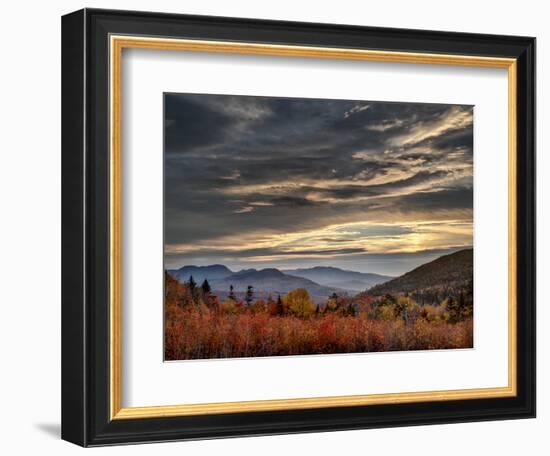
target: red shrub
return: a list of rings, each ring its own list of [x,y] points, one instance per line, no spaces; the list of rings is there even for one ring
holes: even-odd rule
[[[402,319],[390,320],[370,320],[364,315],[353,317],[330,313],[307,319],[291,316],[273,316],[269,311],[257,313],[245,310],[236,314],[210,310],[205,306],[199,308],[191,306],[183,307],[167,303],[165,310],[165,359],[170,360],[266,356],[283,355],[343,353],[382,351],[457,348],[468,348],[473,346],[472,319],[455,324],[419,319],[408,325]]]

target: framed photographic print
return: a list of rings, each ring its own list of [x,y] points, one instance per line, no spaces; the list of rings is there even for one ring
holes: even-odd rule
[[[62,17],[63,272],[62,333],[62,438],[82,446],[535,417],[535,215],[534,210],[535,38],[86,9]]]

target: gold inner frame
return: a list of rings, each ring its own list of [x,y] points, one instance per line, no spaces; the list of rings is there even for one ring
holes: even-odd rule
[[[420,402],[509,397],[517,395],[517,345],[516,324],[517,308],[516,271],[517,263],[516,240],[516,215],[517,149],[516,132],[517,110],[517,60],[510,58],[399,52],[265,44],[238,42],[194,40],[110,35],[110,259],[110,419],[130,419],[266,411]],[[122,216],[122,162],[121,128],[122,124],[122,76],[122,51],[127,48],[172,51],[187,51],[296,57],[326,59],[337,59],[497,68],[507,69],[508,77],[508,282],[508,385],[504,387],[381,394],[286,399],[138,407],[122,407],[122,336],[122,258],[121,254]]]

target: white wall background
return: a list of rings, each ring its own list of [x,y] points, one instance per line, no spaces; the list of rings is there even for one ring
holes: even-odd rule
[[[550,162],[544,154],[544,121],[550,121],[550,97],[541,82],[549,78],[550,31],[547,24],[548,12],[541,1],[463,1],[457,2],[395,0],[388,2],[371,2],[303,0],[282,0],[267,2],[248,0],[189,0],[182,2],[163,0],[120,0],[86,1],[66,0],[46,2],[24,1],[5,3],[0,16],[0,195],[2,219],[0,226],[0,435],[0,450],[5,454],[31,454],[35,452],[65,455],[81,451],[78,447],[59,440],[60,414],[60,15],[86,6],[289,20],[536,36],[538,40],[538,230],[539,234],[538,293],[538,419],[530,420],[450,425],[163,444],[96,449],[93,454],[191,454],[195,455],[234,454],[331,454],[345,452],[351,454],[375,453],[416,455],[515,454],[548,454],[550,444],[546,435],[550,426],[549,360],[550,332],[544,330],[550,315],[543,298],[550,292],[547,288],[549,244],[542,234],[550,229],[547,200],[550,185],[542,177],[550,171]]]

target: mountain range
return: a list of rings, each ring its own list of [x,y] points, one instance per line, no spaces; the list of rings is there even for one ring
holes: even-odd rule
[[[353,291],[363,291],[376,285],[393,279],[393,277],[372,273],[364,273],[340,269],[341,268],[317,266],[310,268],[304,269],[282,270],[285,274],[308,279],[325,286]]]
[[[181,283],[188,281],[191,276],[198,284],[207,279],[213,291],[221,297],[227,296],[230,286],[234,286],[234,292],[238,295],[245,292],[250,284],[254,287],[257,296],[261,296],[265,293],[272,294],[285,294],[297,288],[305,288],[313,298],[325,298],[335,292],[342,292],[346,290],[324,286],[306,278],[289,275],[274,268],[270,268],[258,270],[254,269],[246,269],[235,272],[222,265],[213,265],[209,266],[185,266],[177,270],[168,270],[169,274]]]
[[[185,266],[181,268],[166,271],[174,278],[181,283],[187,282],[191,276],[199,286],[206,278],[213,291],[222,299],[227,296],[231,285],[237,296],[243,296],[248,286],[253,285],[256,297],[265,297],[270,294],[285,294],[297,288],[305,288],[316,302],[325,299],[333,293],[348,293],[353,294],[367,290],[369,295],[375,296],[432,290],[467,287],[473,280],[473,249],[465,249],[436,259],[396,278],[372,273],[363,273],[336,268],[319,266],[305,269],[279,270],[274,268],[260,269],[245,269],[238,271],[233,271],[224,265],[218,264],[206,266]]]
[[[333,293],[341,293],[362,291],[375,285],[391,279],[392,277],[369,273],[362,273],[331,267],[315,267],[306,269],[282,270],[273,268],[261,269],[246,269],[234,272],[221,263],[207,266],[185,266],[179,269],[167,271],[170,275],[181,283],[187,282],[191,276],[199,284],[207,279],[213,291],[221,297],[226,296],[231,285],[237,294],[244,293],[249,285],[253,286],[257,293],[278,294],[285,294],[297,288],[305,288],[314,299],[324,299]]]

